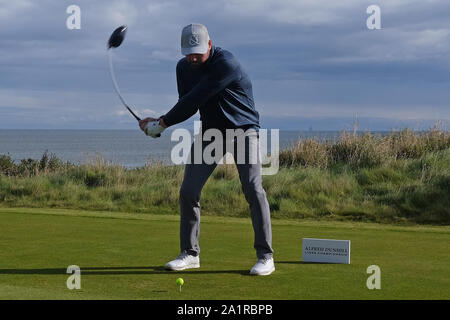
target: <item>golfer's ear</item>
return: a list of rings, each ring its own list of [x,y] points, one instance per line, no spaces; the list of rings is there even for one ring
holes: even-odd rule
[[[212,40],[210,40],[208,41],[209,49],[211,49],[212,45]]]

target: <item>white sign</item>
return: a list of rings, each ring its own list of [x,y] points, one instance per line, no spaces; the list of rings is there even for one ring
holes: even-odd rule
[[[302,245],[302,262],[334,263],[350,264],[350,240],[339,240],[325,239],[303,238]]]

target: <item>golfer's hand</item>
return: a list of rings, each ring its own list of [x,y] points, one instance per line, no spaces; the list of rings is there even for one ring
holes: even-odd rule
[[[147,118],[142,121],[142,125],[144,125],[144,127],[141,126],[141,122],[140,121],[140,126],[141,128],[147,136],[151,136],[153,138],[157,138],[161,136],[161,134],[165,129],[164,127],[160,125],[160,121],[157,119],[149,120],[151,121],[145,121],[149,118]]]
[[[147,124],[148,124],[148,122],[154,121],[158,121],[158,119],[150,117],[148,117],[144,119],[139,121],[139,126],[141,129],[141,130],[145,132]]]

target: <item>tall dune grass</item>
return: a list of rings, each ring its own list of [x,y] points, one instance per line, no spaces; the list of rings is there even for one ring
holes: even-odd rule
[[[433,152],[443,150],[450,147],[450,133],[435,127],[425,132],[416,132],[406,129],[394,133],[394,131],[387,135],[373,134],[369,132],[358,135],[343,131],[337,141],[331,141],[319,142],[319,140],[314,138],[299,140],[288,149],[280,152],[280,165],[289,167],[294,166],[315,167],[324,169],[334,165],[345,164],[355,169],[360,168],[372,167],[398,159],[407,159],[418,158],[429,152]]]
[[[450,224],[450,133],[434,128],[424,132],[405,130],[382,136],[367,132],[361,135],[343,132],[337,140],[321,142],[317,139],[300,140],[290,148],[280,153],[280,169],[277,175],[263,177],[263,185],[266,191],[273,218],[300,218],[413,223]],[[0,206],[19,207],[49,207],[165,214],[179,214],[179,189],[184,175],[184,166],[166,166],[156,161],[135,169],[127,169],[123,166],[107,162],[100,157],[94,157],[79,165],[64,162],[47,152],[39,159],[25,159],[15,164],[9,155],[0,155]],[[202,214],[214,215],[249,217],[249,208],[242,191],[238,173],[234,165],[219,165],[203,189],[201,201]]]

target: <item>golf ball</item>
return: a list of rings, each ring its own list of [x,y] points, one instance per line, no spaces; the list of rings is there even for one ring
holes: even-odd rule
[[[184,284],[184,280],[182,278],[178,278],[176,281],[177,284],[181,286]]]

